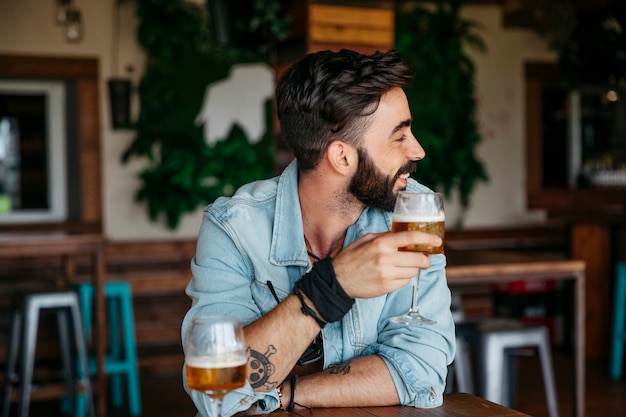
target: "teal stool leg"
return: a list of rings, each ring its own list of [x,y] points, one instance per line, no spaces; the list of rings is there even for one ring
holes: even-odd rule
[[[109,325],[109,347],[110,351],[108,360],[119,361],[123,359],[121,353],[120,345],[121,345],[119,330],[119,322],[120,318],[119,309],[123,295],[117,292],[113,293],[107,299],[107,310]],[[111,400],[114,408],[121,408],[123,401],[123,382],[120,373],[112,373],[110,376],[111,396]]]
[[[76,409],[75,416],[79,417],[83,417],[87,415],[87,399],[85,395],[83,394],[78,394],[76,397]]]
[[[126,282],[113,282],[109,281],[105,285],[104,291],[107,305],[107,310],[109,338],[108,351],[105,360],[105,372],[109,375],[111,399],[112,405],[116,408],[121,408],[124,399],[122,374],[126,374],[129,412],[133,416],[139,416],[141,412],[141,402],[134,321],[131,286]],[[94,294],[93,285],[89,283],[82,283],[77,285],[83,317],[84,333],[86,338],[91,335],[92,306]],[[76,402],[77,416],[81,417],[85,415],[88,405],[84,396],[79,395]],[[96,362],[94,357],[89,357],[89,372],[94,375],[96,371]]]
[[[612,380],[619,380],[622,374],[623,365],[624,345],[626,341],[626,262],[620,260],[616,265],[616,270],[614,294],[613,317],[613,325],[611,343],[610,370],[610,376]]]
[[[78,295],[79,307],[82,321],[83,335],[87,342],[91,338],[92,308],[93,288],[91,284],[76,284],[74,287]],[[87,397],[82,393],[78,393],[75,398],[75,404],[76,410],[74,415],[78,417],[83,417],[87,415],[88,409],[88,404]],[[68,397],[61,400],[61,412],[63,415],[67,415],[71,413]],[[82,364],[78,360],[76,365],[78,373],[82,374]],[[93,374],[91,365],[88,365],[88,373]],[[88,364],[89,364],[93,361],[91,357],[87,357]]]
[[[87,341],[91,338],[92,316],[92,310],[93,288],[92,284],[78,284],[76,287],[79,297],[79,302],[81,311],[83,327],[83,333]]]
[[[141,414],[141,399],[138,366],[136,340],[135,336],[134,315],[130,287],[127,283],[127,295],[120,300],[120,307],[122,315],[123,324],[124,352],[128,366],[127,371],[127,383],[129,407],[130,415],[137,416]]]

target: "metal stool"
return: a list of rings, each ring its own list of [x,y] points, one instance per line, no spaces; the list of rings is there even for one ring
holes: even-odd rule
[[[115,408],[120,408],[123,403],[123,384],[122,375],[126,374],[129,413],[133,416],[141,415],[141,399],[133,309],[132,300],[132,290],[129,282],[113,281],[107,281],[104,287],[104,292],[107,308],[109,340],[109,346],[104,365],[104,372],[110,375],[111,391],[111,400]],[[92,325],[94,289],[92,283],[79,283],[74,286],[78,292],[83,320],[83,328],[86,339],[90,338]],[[92,375],[96,373],[96,361],[94,357],[88,357],[89,371]],[[84,402],[81,402],[79,397],[79,416],[84,415]]]
[[[613,309],[613,319],[611,339],[610,368],[610,376],[612,380],[616,380],[620,379],[623,371],[623,365],[624,345],[626,342],[626,261],[618,261],[616,264]]]
[[[474,394],[473,376],[470,358],[466,341],[462,337],[458,336],[456,338],[456,352],[454,361],[448,368],[448,370],[445,393],[460,392]],[[453,389],[456,385],[456,390]]]
[[[464,338],[457,334],[456,337],[456,351],[454,361],[449,365],[448,370],[446,384],[445,393],[458,392],[462,392],[474,394],[473,374],[468,345]],[[462,306],[462,298],[460,292],[452,291],[451,296],[451,312],[455,324],[462,323],[465,319]]]
[[[513,389],[510,366],[505,360],[507,354],[515,349],[532,347],[537,349],[540,357],[545,389],[549,412],[551,417],[558,417],[558,408],[550,348],[548,329],[544,326],[527,326],[516,320],[487,320],[457,324],[457,331],[476,349],[480,387],[480,395],[490,401],[506,406],[511,407],[511,393]]]
[[[82,329],[77,297],[74,292],[54,292],[31,294],[26,296],[22,305],[14,308],[6,371],[6,381],[3,396],[2,417],[8,417],[13,388],[13,384],[19,383],[18,410],[18,416],[23,417],[28,416],[31,397],[34,391],[33,380],[33,375],[40,315],[48,310],[55,313],[58,325],[65,390],[66,395],[71,399],[71,410],[75,410],[77,397],[76,388],[83,397],[87,399],[89,413],[91,417],[95,416],[91,384],[89,376],[85,371],[87,367],[87,354]],[[79,366],[75,366],[69,332],[72,328],[75,350],[78,355]],[[19,376],[15,373],[19,347],[21,337],[21,361]],[[68,309],[71,317],[71,323],[68,317]],[[41,389],[40,393],[45,394],[45,390]]]

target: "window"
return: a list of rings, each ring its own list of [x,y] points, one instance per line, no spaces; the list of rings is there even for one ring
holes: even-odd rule
[[[0,80],[0,224],[46,222],[65,222],[68,215],[67,183],[66,104],[65,82],[58,81]]]

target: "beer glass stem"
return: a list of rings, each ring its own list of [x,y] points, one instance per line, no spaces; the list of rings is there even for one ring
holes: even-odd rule
[[[412,318],[420,318],[419,308],[418,303],[419,292],[418,290],[420,273],[421,269],[418,269],[417,275],[412,278],[411,280],[412,292],[411,305],[407,315]]]
[[[221,396],[215,396],[209,395],[208,394],[211,407],[211,415],[214,417],[221,417],[221,412],[222,400]]]
[[[421,270],[418,269],[417,275],[411,279],[411,305],[407,313],[401,316],[391,318],[390,321],[396,323],[404,325],[421,326],[434,324],[436,321],[424,317],[419,313],[418,300],[419,289],[418,291]]]

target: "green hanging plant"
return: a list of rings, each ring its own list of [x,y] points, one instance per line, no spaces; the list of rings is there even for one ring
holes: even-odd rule
[[[202,126],[197,126],[194,121],[202,104],[206,85],[225,78],[234,64],[267,61],[266,54],[235,49],[218,49],[211,46],[206,9],[185,0],[138,0],[134,2],[139,23],[137,37],[147,54],[146,68],[138,88],[140,113],[133,127],[137,134],[122,156],[122,162],[126,163],[132,158],[146,159],[148,164],[139,175],[141,185],[135,196],[136,200],[146,204],[149,217],[154,222],[164,219],[169,229],[176,229],[182,216],[222,195],[230,195],[242,184],[273,175],[274,167],[271,100],[266,101],[265,110],[267,131],[258,143],[252,145],[241,128],[236,124],[224,140],[209,147],[204,139]],[[262,15],[255,24],[265,31],[266,36],[275,36],[276,29],[268,28]],[[276,13],[276,9],[270,8],[266,12]]]
[[[486,48],[480,37],[476,34],[477,24],[459,17],[460,2],[438,2],[430,8],[415,4],[396,12],[396,47],[415,70],[416,76],[412,86],[406,89],[414,121],[413,126],[414,133],[426,151],[426,158],[418,164],[418,169],[414,175],[416,179],[434,189],[440,190],[448,197],[456,190],[464,212],[469,208],[471,195],[478,181],[489,181],[484,165],[476,156],[475,149],[482,138],[477,128],[474,79],[475,67],[463,48],[465,44],[484,52]]]

